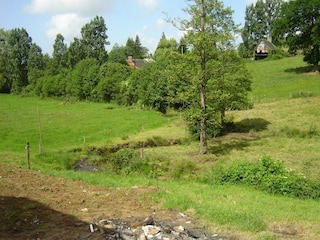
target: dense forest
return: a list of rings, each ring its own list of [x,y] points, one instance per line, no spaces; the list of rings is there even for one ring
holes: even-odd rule
[[[0,29],[0,93],[21,94],[27,96],[53,97],[71,101],[114,102],[121,105],[136,105],[166,113],[169,108],[184,111],[186,120],[190,123],[190,132],[203,143],[201,152],[206,153],[206,138],[218,135],[226,128],[225,111],[229,110],[250,108],[251,104],[246,97],[251,88],[250,75],[245,66],[243,58],[251,58],[256,45],[260,40],[269,37],[279,46],[278,55],[285,56],[283,49],[287,49],[292,55],[301,50],[307,62],[314,65],[315,70],[318,70],[320,38],[319,0],[301,0],[285,2],[281,0],[258,0],[255,4],[247,5],[244,26],[241,30],[232,19],[233,10],[218,0],[193,0],[185,10],[191,18],[187,19],[169,19],[172,23],[180,29],[185,31],[185,35],[178,41],[163,34],[154,53],[150,54],[147,48],[142,46],[138,34],[134,39],[129,37],[125,46],[114,45],[109,53],[105,50],[108,43],[107,27],[102,16],[97,16],[81,28],[81,38],[75,38],[67,47],[63,35],[59,34],[55,38],[52,55],[43,54],[40,46],[33,42],[25,28],[16,28],[8,30]],[[134,60],[143,60],[144,66],[134,66],[128,62],[129,56]],[[235,43],[235,36],[241,34],[243,41],[237,49]]]

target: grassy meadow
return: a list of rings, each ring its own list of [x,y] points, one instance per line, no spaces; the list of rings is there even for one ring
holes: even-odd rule
[[[57,100],[29,98],[10,95],[0,95],[0,161],[27,167],[25,144],[30,141],[32,168],[54,176],[83,180],[91,184],[113,187],[131,187],[135,185],[156,185],[159,189],[158,194],[154,196],[154,201],[166,208],[175,209],[189,213],[208,226],[208,230],[219,232],[232,239],[320,239],[320,201],[273,195],[242,185],[211,185],[198,180],[201,176],[222,166],[227,166],[239,160],[256,161],[265,155],[283,163],[288,169],[292,169],[315,181],[320,182],[320,150],[319,146],[320,132],[320,110],[318,106],[320,98],[320,76],[308,73],[309,67],[302,61],[301,57],[270,61],[248,62],[247,66],[253,77],[252,91],[249,95],[254,103],[253,109],[242,111],[227,112],[227,117],[234,122],[234,131],[229,134],[209,141],[209,154],[203,156],[198,154],[199,144],[189,139],[185,126],[179,113],[173,112],[165,116],[150,110],[142,110],[135,107],[126,108],[110,104],[75,102],[71,103]],[[105,172],[91,173],[78,172],[61,167],[60,159],[73,161],[85,154],[83,149],[90,147],[105,147],[120,144],[147,141],[149,139],[172,139],[179,144],[167,146],[144,147],[144,156],[146,160],[168,165],[167,172],[156,173],[162,177],[131,175],[126,176],[105,174]],[[41,131],[44,155],[40,157],[38,144]],[[89,155],[92,159],[97,157]]]

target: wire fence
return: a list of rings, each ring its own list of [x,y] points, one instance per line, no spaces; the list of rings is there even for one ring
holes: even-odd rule
[[[320,93],[311,91],[301,91],[297,92],[289,92],[285,95],[286,94],[278,95],[266,95],[266,94],[258,96],[250,96],[250,101],[254,103],[265,102],[269,102],[281,100],[290,99],[305,98],[316,97],[320,96]]]

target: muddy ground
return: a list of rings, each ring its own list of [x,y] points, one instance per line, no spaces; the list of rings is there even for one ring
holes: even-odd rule
[[[128,189],[114,189],[88,185],[83,182],[50,177],[37,171],[28,170],[2,163],[0,164],[0,239],[34,239],[38,240],[65,239],[102,239],[98,234],[89,236],[90,230],[89,224],[96,218],[113,219],[121,219],[132,224],[151,216],[157,221],[170,221],[179,224],[196,224],[194,220],[188,218],[188,216],[178,212],[161,209],[157,204],[152,201],[152,197],[157,190],[155,187],[136,187]]]

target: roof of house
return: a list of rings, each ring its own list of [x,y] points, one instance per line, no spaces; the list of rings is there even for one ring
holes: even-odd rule
[[[264,39],[260,41],[259,45],[262,43],[266,45],[269,49],[274,50],[276,50],[276,47],[269,41]]]
[[[130,55],[126,61],[128,65],[132,68],[142,68],[145,64],[149,62],[153,62],[155,60],[146,58],[144,59],[133,59]]]

